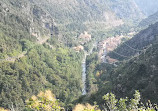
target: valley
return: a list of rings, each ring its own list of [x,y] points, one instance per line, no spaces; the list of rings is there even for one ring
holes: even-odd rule
[[[85,111],[156,111],[158,102],[158,55],[158,14],[158,10],[155,6],[158,2],[154,0],[155,4],[154,4],[147,0],[149,4],[145,4],[147,7],[143,9],[145,6],[138,0],[59,0],[1,0],[0,3],[0,111]],[[150,9],[152,5],[154,9]]]
[[[107,60],[109,64],[110,62],[110,64],[118,61],[118,60],[110,58],[111,57],[107,56],[107,53],[112,52],[114,50],[120,45],[124,43],[123,39],[126,39],[127,40],[132,38],[136,33],[137,32],[130,32],[125,35],[117,35],[114,37],[106,37],[108,38],[98,43],[98,48],[99,50],[98,55],[100,59],[101,62],[107,62]]]

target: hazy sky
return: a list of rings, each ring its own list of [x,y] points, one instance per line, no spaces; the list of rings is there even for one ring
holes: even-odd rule
[[[137,4],[144,13],[144,14],[149,15],[151,15],[158,11],[158,0],[135,0]]]

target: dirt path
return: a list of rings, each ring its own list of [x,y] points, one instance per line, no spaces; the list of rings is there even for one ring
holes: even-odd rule
[[[15,62],[16,59],[19,59],[23,57],[27,54],[27,51],[25,51],[23,52],[17,56],[12,57],[8,57],[5,59],[1,59],[0,61],[2,62],[7,61],[11,62]]]

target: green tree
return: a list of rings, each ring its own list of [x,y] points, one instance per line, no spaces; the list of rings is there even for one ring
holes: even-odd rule
[[[117,100],[115,95],[112,93],[107,93],[107,94],[103,96],[104,101],[105,99],[105,103],[106,105],[104,107],[105,111],[108,111],[106,110],[111,111],[156,111],[158,110],[157,105],[154,105],[150,103],[150,100],[146,106],[142,103],[139,101],[141,100],[140,93],[139,91],[135,91],[134,97],[133,99],[129,99],[126,97],[125,99],[121,98],[118,100]]]
[[[33,95],[30,99],[26,101],[27,105],[28,108],[33,110],[40,111],[61,111],[62,109],[63,108],[59,106],[58,99],[57,101],[54,94],[51,94],[53,93],[49,90],[44,91],[46,92],[40,92],[37,96]]]

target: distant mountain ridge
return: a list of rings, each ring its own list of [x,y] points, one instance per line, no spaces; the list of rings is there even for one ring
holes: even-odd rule
[[[156,0],[134,0],[137,4],[138,6],[146,16],[149,16],[157,12],[158,10],[158,1]]]
[[[113,1],[109,0],[71,0],[67,1],[63,0],[60,1],[56,0],[43,1],[39,0],[31,0],[36,3],[40,3],[40,6],[45,7],[50,14],[57,20],[60,20],[65,18],[66,21],[67,19],[74,20],[84,21],[91,20],[106,20],[104,17],[104,12],[109,11],[115,13],[115,15],[117,18],[126,19],[141,19],[143,15],[137,6],[134,1],[130,0],[125,0],[127,1],[121,0],[117,0]],[[68,18],[65,17],[67,16]],[[61,8],[62,6],[62,10]],[[128,7],[128,11],[127,9]]]

